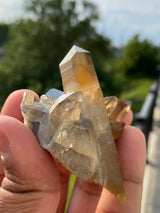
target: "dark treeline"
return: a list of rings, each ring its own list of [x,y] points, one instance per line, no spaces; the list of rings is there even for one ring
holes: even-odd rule
[[[140,40],[138,35],[135,35],[121,51],[121,54],[117,55],[117,50],[114,48],[110,39],[96,32],[95,24],[98,20],[98,12],[95,5],[91,1],[83,0],[79,1],[55,0],[27,0],[25,6],[27,10],[33,13],[33,19],[18,20],[15,22],[8,25],[4,23],[0,25],[0,47],[5,53],[0,62],[0,102],[3,103],[8,94],[14,90],[22,88],[30,88],[41,94],[45,92],[50,88],[56,87],[54,88],[62,89],[59,67],[60,62],[72,46],[75,44],[90,51],[92,55],[98,77],[103,91],[105,95],[118,95],[126,88],[125,86],[129,78],[139,78],[144,76],[150,78],[154,78],[156,74],[155,70],[159,62],[159,47],[155,47],[148,39]]]

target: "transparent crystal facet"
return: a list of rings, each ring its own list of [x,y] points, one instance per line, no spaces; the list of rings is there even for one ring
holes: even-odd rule
[[[95,135],[95,141],[98,147],[99,152],[98,165],[97,169],[92,175],[94,181],[101,184],[106,188],[117,196],[120,194],[125,194],[124,191],[121,175],[117,154],[114,142],[111,128],[106,108],[104,103],[103,94],[99,85],[90,53],[84,50],[79,51],[75,48],[71,49],[71,53],[68,54],[61,63],[60,65],[63,87],[65,93],[79,91],[83,92],[83,103],[82,110],[81,114],[83,118],[89,119],[92,123]],[[88,144],[88,150],[90,147]]]
[[[124,190],[114,139],[117,139],[122,133],[124,128],[123,117],[130,108],[125,102],[114,97],[103,98],[103,94],[98,81],[90,53],[74,45],[65,57],[60,64],[60,68],[62,79],[64,93],[55,89],[51,89],[46,95],[42,95],[39,102],[35,101],[33,94],[25,94],[21,106],[22,113],[24,117],[25,124],[31,128],[36,135],[41,146],[50,152],[71,172],[85,180],[92,180],[97,183],[102,185],[116,196],[118,200],[123,204],[126,200],[126,196]]]

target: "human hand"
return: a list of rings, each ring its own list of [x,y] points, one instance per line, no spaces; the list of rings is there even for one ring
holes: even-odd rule
[[[0,212],[5,213],[9,213],[13,212],[22,213],[48,213],[55,212],[60,213],[64,212],[66,200],[68,184],[70,173],[46,151],[40,147],[32,131],[23,125],[23,118],[20,109],[20,105],[24,91],[27,90],[20,90],[11,94],[5,103],[2,109],[0,119],[0,152],[2,157],[2,161],[0,161],[0,181],[1,185],[0,190]],[[112,194],[100,186],[91,182],[86,182],[77,178],[68,210],[69,213],[94,213],[114,212],[121,213],[140,213],[143,176],[145,164],[145,140],[143,135],[136,127],[126,126],[124,133],[116,142],[117,149],[121,168],[124,185],[127,196],[127,201],[125,205],[121,205]],[[125,118],[127,124],[129,124],[132,118],[131,113]],[[38,98],[38,97],[35,93],[35,97]]]

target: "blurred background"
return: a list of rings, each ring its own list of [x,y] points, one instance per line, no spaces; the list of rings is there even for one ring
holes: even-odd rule
[[[104,96],[116,95],[120,98],[131,100],[134,113],[138,113],[149,91],[151,85],[158,75],[156,69],[160,61],[160,24],[158,20],[160,20],[160,0],[143,0],[139,1],[123,0],[61,0],[7,0],[0,3],[0,103],[1,107],[6,98],[12,91],[22,88],[27,88],[35,90],[40,95],[44,93],[51,88],[63,89],[59,69],[59,64],[71,47],[75,44],[90,51],[92,55],[96,70]]]
[[[147,158],[147,164],[144,182],[144,192],[142,205],[144,213],[148,212],[148,204],[155,204],[155,208],[159,211],[149,211],[149,213],[159,212],[160,206],[159,198],[160,192],[159,182],[160,176],[160,157],[159,147],[160,129],[160,90],[158,91],[160,68],[160,1],[158,0],[100,0],[8,0],[4,1],[0,0],[0,105],[0,109],[9,94],[15,90],[23,88],[27,88],[36,91],[39,95],[43,94],[51,88],[62,89],[62,85],[59,68],[59,64],[66,54],[74,44],[90,51],[92,55],[95,68],[105,97],[114,95],[120,98],[132,101],[132,109],[135,116],[133,124],[143,131],[147,139],[150,138],[147,143],[148,147],[154,146],[154,149],[147,148],[153,152]],[[67,204],[66,209],[70,198],[75,180],[75,175],[71,178]],[[156,163],[152,165],[154,157],[158,155]],[[152,127],[153,131],[149,134]]]

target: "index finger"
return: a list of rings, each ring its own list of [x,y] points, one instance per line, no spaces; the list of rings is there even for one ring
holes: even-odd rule
[[[31,93],[33,93],[35,97],[35,99],[39,99],[39,97],[34,91],[26,89],[23,89],[15,91],[9,95],[5,102],[3,107],[1,111],[1,115],[7,115],[11,117],[13,117],[17,119],[22,122],[23,122],[23,117],[21,113],[20,105],[23,97],[24,92]]]
[[[122,121],[127,125],[130,125],[133,119],[133,114],[131,110],[125,115],[125,116]]]

